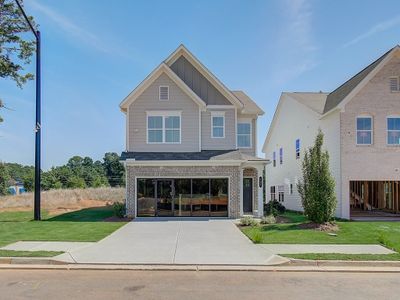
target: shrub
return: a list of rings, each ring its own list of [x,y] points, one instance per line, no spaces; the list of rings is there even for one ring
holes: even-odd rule
[[[257,222],[253,217],[249,216],[245,216],[240,219],[240,225],[243,226],[256,226],[257,224]]]
[[[125,217],[126,211],[126,207],[124,203],[119,202],[115,202],[113,205],[114,213],[114,215],[118,217],[118,218],[122,218]]]
[[[284,205],[282,205],[279,201],[275,200],[272,200],[265,204],[264,209],[264,213],[267,215],[271,215],[278,216],[276,215],[281,214],[285,213],[286,209]]]
[[[302,164],[302,172],[303,177],[297,187],[301,197],[305,215],[313,222],[320,224],[325,223],[333,219],[336,206],[335,183],[334,179],[330,173],[329,166],[329,156],[328,152],[322,150],[323,140],[324,135],[320,129],[315,140],[315,144],[306,151]]]
[[[252,241],[257,244],[261,243],[263,239],[262,234],[260,232],[256,232],[252,237]]]
[[[260,224],[274,224],[276,223],[276,219],[274,215],[271,214],[271,215],[266,216],[262,217],[261,222],[260,220]]]

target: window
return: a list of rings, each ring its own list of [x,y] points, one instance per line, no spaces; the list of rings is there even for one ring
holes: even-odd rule
[[[280,148],[279,151],[279,155],[280,163],[282,166],[283,162],[283,148]]]
[[[399,77],[391,77],[390,80],[390,91],[393,92],[398,92],[400,90],[399,81]]]
[[[273,167],[276,167],[276,153],[274,150],[273,155]]]
[[[278,188],[278,201],[280,202],[284,202],[284,185],[279,185]]]
[[[388,117],[387,120],[387,141],[388,145],[400,145],[400,117]]]
[[[169,100],[169,86],[159,86],[159,100],[164,101]]]
[[[154,114],[147,116],[147,139],[148,143],[170,143],[177,144],[181,143],[181,118],[179,113],[167,112],[169,113],[160,113],[156,115]]]
[[[251,123],[238,123],[237,126],[237,144],[239,148],[251,148]]]
[[[357,133],[357,141],[356,141],[358,145],[368,145],[372,144],[372,117],[357,117],[356,125]]]
[[[275,186],[271,186],[270,189],[270,200],[272,201],[276,200]]]
[[[213,112],[211,113],[212,131],[212,138],[224,138],[225,136],[225,117],[223,112]]]
[[[289,194],[292,195],[293,193],[293,184],[290,184],[289,189]]]
[[[178,116],[167,116],[169,117],[165,117],[165,142],[168,143],[179,143],[180,141],[180,117]]]
[[[295,151],[296,159],[299,159],[300,157],[300,139],[296,139],[295,144]]]
[[[163,117],[161,116],[148,116],[148,142],[151,143],[162,143],[163,141]]]

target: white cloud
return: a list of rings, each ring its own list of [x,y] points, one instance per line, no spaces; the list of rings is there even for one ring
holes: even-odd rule
[[[361,34],[345,44],[341,47],[345,48],[355,44],[376,34],[390,29],[400,24],[400,15],[386,21],[381,22],[373,26],[367,31]]]
[[[96,34],[89,31],[76,24],[66,17],[57,12],[51,8],[42,4],[35,0],[31,0],[28,2],[31,7],[44,15],[54,23],[62,30],[69,35],[79,40],[89,46],[96,49],[101,52],[108,54],[118,55],[127,58],[131,58],[133,57],[121,49],[117,48],[111,46],[111,43],[108,43],[99,38]]]
[[[280,62],[280,66],[278,72],[274,73],[274,83],[280,85],[297,77],[316,66],[315,54],[318,48],[315,43],[313,29],[313,13],[310,1],[306,0],[287,0],[284,2],[284,8],[283,25],[280,33],[279,34],[280,38],[277,42],[277,48],[280,48],[278,55],[282,57],[285,57],[283,62]]]

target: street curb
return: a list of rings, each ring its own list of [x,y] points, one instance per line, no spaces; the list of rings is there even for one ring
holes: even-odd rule
[[[400,273],[400,261],[320,261],[293,259],[286,263],[279,265],[200,265],[160,264],[90,264],[70,263],[44,258],[30,258],[13,257],[9,258],[0,258],[0,269],[43,270],[99,270],[120,271],[124,270],[141,271],[249,271],[272,272],[346,272],[369,273]]]

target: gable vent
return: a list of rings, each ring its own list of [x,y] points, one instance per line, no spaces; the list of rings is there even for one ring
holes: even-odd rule
[[[393,77],[391,78],[390,79],[390,90],[391,92],[395,92],[399,91],[399,77]]]
[[[159,89],[159,100],[169,100],[169,87],[167,86],[160,86]]]

